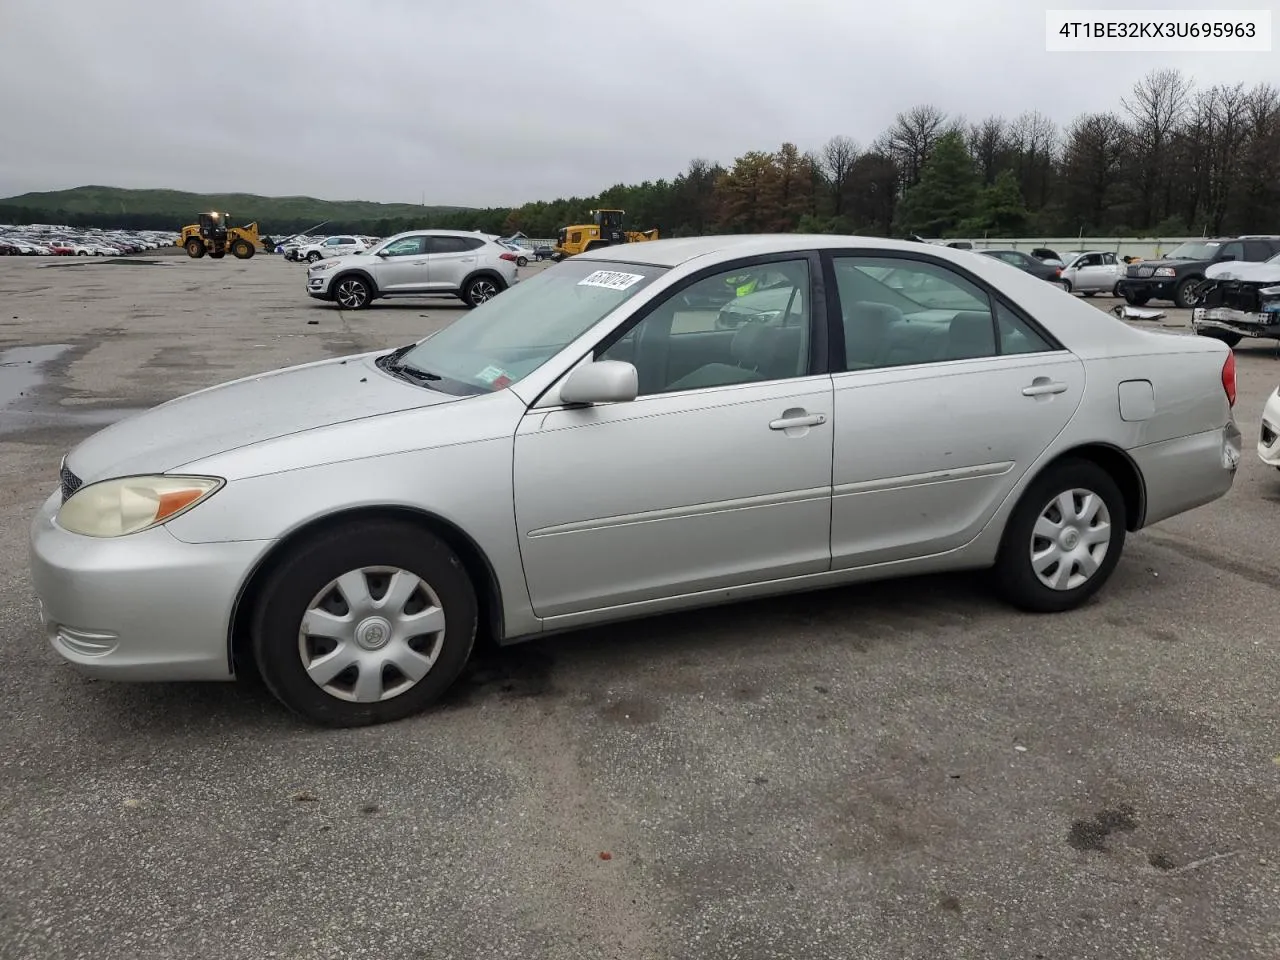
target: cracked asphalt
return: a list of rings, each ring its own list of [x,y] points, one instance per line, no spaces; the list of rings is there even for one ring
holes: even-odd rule
[[[1280,956],[1280,667],[1275,654],[1280,478],[1253,454],[1263,401],[1280,380],[1277,344],[1240,345],[1237,417],[1247,443],[1236,487],[1225,499],[1132,537],[1111,584],[1083,611],[1045,618],[1014,613],[989,596],[980,577],[933,577],[757,602],[570,634],[486,656],[438,711],[390,727],[334,732],[301,726],[254,684],[118,685],[79,678],[46,647],[27,574],[26,527],[68,446],[122,414],[222,380],[292,363],[404,343],[450,321],[462,307],[449,301],[404,302],[349,315],[305,297],[302,267],[272,257],[217,262],[162,255],[123,263],[0,258],[0,834],[0,959],[218,958],[797,958],[1268,958]]]

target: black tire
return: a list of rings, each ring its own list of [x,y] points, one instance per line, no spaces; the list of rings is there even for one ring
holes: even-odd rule
[[[82,251],[77,251],[77,256],[87,256],[89,255],[87,251],[81,250]]]
[[[1072,291],[1072,285],[1070,281],[1066,279],[1061,279],[1059,282],[1066,293],[1070,294]]]
[[[254,256],[255,252],[254,245],[243,239],[237,239],[231,246],[231,254],[238,259],[248,259]]]
[[[1144,306],[1150,301],[1150,295],[1144,292],[1136,292],[1126,290],[1124,294],[1124,298],[1127,303],[1134,306]]]
[[[1120,298],[1124,296],[1123,287],[1123,281],[1117,281],[1111,292],[1111,296],[1114,298]]]
[[[1174,295],[1174,302],[1177,307],[1185,309],[1190,308],[1194,305],[1195,299],[1192,293],[1193,289],[1201,282],[1200,278],[1194,277],[1188,277],[1177,284]]]
[[[1097,291],[1082,291],[1081,295],[1086,298],[1091,298],[1096,297]]]
[[[1124,499],[1117,484],[1107,471],[1091,461],[1073,458],[1064,460],[1052,466],[1030,484],[1015,507],[1006,527],[999,555],[993,572],[998,590],[1011,605],[1029,612],[1045,613],[1066,611],[1081,606],[1106,583],[1119,560],[1125,540],[1127,518]],[[1075,490],[1089,491],[1100,498],[1109,516],[1110,535],[1105,553],[1093,574],[1074,587],[1056,589],[1042,582],[1032,563],[1032,549],[1036,544],[1047,545],[1048,541],[1033,536],[1037,523],[1059,496]],[[1045,568],[1058,573],[1062,566],[1058,564]],[[1067,576],[1077,569],[1073,560]]]
[[[324,532],[298,546],[265,583],[254,615],[251,638],[254,661],[266,686],[282,704],[311,723],[331,727],[354,727],[396,721],[422,712],[448,690],[467,663],[476,638],[478,605],[475,590],[459,558],[442,540],[420,529],[387,520],[344,524]],[[302,639],[303,618],[318,594],[344,574],[369,568],[393,568],[413,574],[434,594],[444,617],[444,630],[425,641],[440,644],[435,660],[422,678],[388,699],[365,702],[343,699],[318,685],[308,674],[303,655],[319,657],[328,652],[316,639]],[[387,682],[387,668],[384,663],[378,688]],[[369,593],[376,598],[375,579],[368,579]],[[341,685],[345,674],[338,674],[330,683]],[[353,652],[362,649],[349,640]],[[425,602],[427,595],[414,593]]]
[[[194,259],[205,256],[206,248],[202,241],[196,238],[190,238],[184,245],[188,256]]]
[[[340,309],[353,310],[360,310],[367,309],[372,301],[373,293],[369,282],[357,275],[348,275],[336,279],[333,283],[333,299]]]
[[[1219,340],[1228,346],[1233,348],[1243,339],[1243,335],[1235,332],[1223,330],[1215,328],[1203,328],[1196,331],[1197,335]]]
[[[529,261],[527,257],[523,256],[519,256],[517,259],[517,267],[527,267]]]
[[[313,263],[321,259],[321,254],[316,251],[310,251],[305,258],[308,263]]]
[[[224,258],[226,254],[226,250],[214,250],[209,252],[209,256],[214,259],[220,259]]]
[[[481,305],[501,293],[503,288],[501,282],[492,277],[483,275],[469,280],[462,291],[461,298],[464,304],[470,309]]]

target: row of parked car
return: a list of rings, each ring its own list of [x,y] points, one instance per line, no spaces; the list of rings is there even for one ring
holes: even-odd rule
[[[0,256],[117,256],[142,252],[173,244],[176,234],[159,231],[136,231],[92,229],[80,230],[64,226],[46,225],[20,226],[0,224]]]

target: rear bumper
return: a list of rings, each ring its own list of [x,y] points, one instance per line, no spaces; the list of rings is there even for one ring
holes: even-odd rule
[[[1148,526],[1218,499],[1229,492],[1234,482],[1242,450],[1242,436],[1234,420],[1229,420],[1225,426],[1201,433],[1133,448],[1128,452],[1142,473],[1146,494],[1146,508],[1142,526]]]

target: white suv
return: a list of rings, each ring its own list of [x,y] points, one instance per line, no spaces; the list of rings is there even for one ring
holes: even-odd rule
[[[442,230],[421,230],[394,235],[366,252],[314,262],[308,269],[307,292],[314,298],[336,302],[342,309],[365,309],[374,299],[398,296],[453,295],[469,307],[477,306],[518,282],[517,256],[492,237],[482,234]]]
[[[318,260],[354,254],[368,249],[368,245],[360,238],[348,235],[326,237],[323,241],[309,244],[299,247],[295,255],[296,259],[303,259],[313,263]]]

